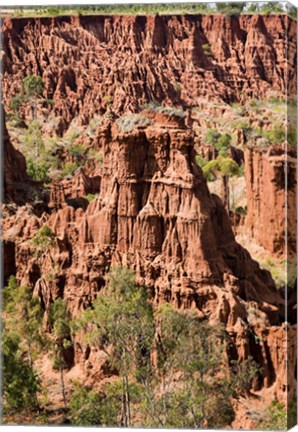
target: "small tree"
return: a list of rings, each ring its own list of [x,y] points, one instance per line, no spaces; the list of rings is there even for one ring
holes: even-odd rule
[[[94,426],[102,424],[102,409],[101,411],[102,398],[100,394],[95,390],[89,390],[76,382],[75,389],[71,397],[70,404],[70,419],[72,424],[79,426]]]
[[[31,243],[36,249],[36,254],[41,258],[45,257],[45,254],[49,254],[52,264],[54,264],[54,261],[51,255],[51,249],[55,247],[56,246],[56,242],[54,233],[52,231],[47,225],[43,225],[37,232],[33,238],[31,239]]]
[[[239,175],[240,169],[239,165],[231,158],[225,158],[220,156],[215,160],[213,160],[204,166],[203,171],[204,175],[208,177],[208,176],[212,175],[215,179],[219,174],[222,179],[222,185],[223,193],[222,191],[223,199],[223,203],[228,212],[230,208],[229,187],[229,177]]]
[[[230,14],[237,13],[241,13],[245,7],[246,6],[246,2],[217,2],[216,4],[216,8],[218,12],[223,13],[232,13]]]
[[[215,144],[216,149],[219,151],[219,155],[225,157],[227,156],[227,152],[230,146],[231,140],[231,136],[228,134],[222,134],[218,139],[216,143]]]
[[[129,379],[132,373],[136,374],[138,380],[144,380],[150,371],[150,350],[155,331],[152,308],[147,298],[146,291],[135,284],[134,274],[129,269],[119,267],[112,270],[109,275],[107,287],[102,290],[93,304],[93,308],[86,310],[80,321],[79,327],[88,331],[90,343],[104,350],[111,366],[118,371],[122,381],[122,401],[120,425],[127,427],[131,426],[131,397]]]
[[[11,99],[10,101],[9,108],[13,113],[16,124],[16,126],[18,126],[22,123],[22,119],[20,114],[20,110],[23,99],[20,93],[16,93]]]
[[[157,355],[157,368],[159,384],[153,396],[153,402],[147,406],[148,411],[154,407],[154,414],[150,417],[155,418],[154,426],[186,428],[221,427],[230,423],[234,416],[233,410],[229,401],[232,391],[229,380],[229,376],[222,373],[225,361],[224,352],[224,332],[220,325],[216,327],[200,321],[195,311],[176,311],[168,303],[159,308],[157,322],[157,339],[156,343]]]
[[[255,2],[249,2],[249,4],[246,10],[246,12],[251,13],[257,12],[259,9],[259,4]]]
[[[210,144],[214,146],[216,146],[215,145],[220,137],[220,134],[217,130],[213,129],[208,129],[205,135],[205,139],[206,143]]]
[[[21,338],[14,332],[7,330],[5,323],[1,340],[1,347],[2,359],[1,366],[3,379],[1,396],[4,413],[33,410],[37,409],[36,402],[36,393],[41,390],[40,381],[30,365],[27,359],[23,357],[23,351],[20,346],[21,342]]]
[[[232,362],[232,379],[234,384],[233,386],[235,391],[237,395],[241,394],[245,396],[249,394],[253,380],[257,375],[261,371],[259,366],[250,355],[248,358],[239,362]]]
[[[34,154],[35,159],[39,158],[42,152],[44,152],[45,148],[42,136],[41,126],[39,122],[37,120],[33,120],[30,124],[28,128],[28,131],[25,138],[25,141],[28,146],[29,150]]]
[[[71,317],[70,313],[67,308],[67,304],[65,300],[59,299],[52,304],[50,312],[50,322],[52,330],[53,339],[52,344],[52,351],[54,355],[54,367],[59,369],[61,382],[61,389],[65,408],[67,408],[67,402],[65,389],[64,374],[64,370],[66,366],[64,355],[64,350],[72,346],[71,337]]]
[[[38,409],[38,404],[37,393],[40,389],[39,384],[35,370],[34,363],[36,356],[44,346],[44,340],[41,329],[43,316],[43,312],[39,303],[38,298],[32,296],[31,290],[26,286],[19,288],[15,276],[9,278],[8,286],[4,288],[4,310],[5,324],[7,331],[11,333],[7,340],[8,348],[14,345],[18,348],[15,359],[16,364],[20,364],[20,360],[18,360],[18,356],[23,359],[24,368],[31,368],[30,381],[35,380],[37,384],[31,386],[34,392],[35,408]]]
[[[43,93],[45,85],[45,84],[41,77],[35,75],[26,76],[23,82],[23,91],[25,100],[27,100],[30,104],[32,112],[32,116],[33,120],[35,120],[37,116],[37,112],[38,100],[42,98]]]

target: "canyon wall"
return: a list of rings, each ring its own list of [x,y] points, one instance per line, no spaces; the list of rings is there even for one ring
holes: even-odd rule
[[[247,191],[247,206],[248,212],[245,221],[245,226],[248,230],[248,235],[270,252],[284,257],[288,254],[293,257],[296,255],[296,148],[284,145],[276,145],[269,148],[252,147],[245,149],[245,167]]]
[[[4,223],[5,238],[15,245],[15,265],[19,282],[31,286],[47,312],[51,303],[60,297],[66,299],[74,317],[91,303],[105,283],[105,277],[111,265],[127,265],[135,271],[138,283],[146,285],[152,294],[155,305],[168,301],[180,308],[195,308],[201,317],[213,322],[218,320],[224,323],[230,338],[229,355],[231,359],[243,359],[250,355],[263,366],[263,372],[254,383],[255,389],[274,386],[281,400],[287,395],[283,390],[288,383],[286,373],[280,367],[281,358],[274,358],[272,352],[276,343],[275,333],[286,339],[286,332],[280,325],[284,318],[284,300],[276,289],[269,272],[263,270],[235,240],[229,219],[218,197],[210,194],[201,170],[195,163],[193,132],[178,121],[176,126],[166,127],[156,121],[146,128],[138,128],[128,133],[122,133],[114,122],[111,129],[111,139],[103,145],[103,164],[97,186],[99,195],[88,205],[86,209],[66,204],[51,214],[44,213],[41,218],[33,215],[28,219],[28,209],[20,207],[16,215],[6,217]],[[36,255],[30,240],[43,224],[50,226],[56,237],[56,247],[41,257]],[[81,362],[86,356],[81,343],[77,340],[74,363]],[[294,368],[292,368],[290,391],[294,391],[295,385]],[[93,362],[92,355],[87,361]]]
[[[37,212],[25,195],[19,193],[17,183],[30,188],[24,158],[11,144],[4,127],[4,168],[6,200],[26,205],[5,208],[3,226],[6,254],[6,277],[15,272],[19,284],[27,284],[39,298],[46,315],[52,302],[61,297],[66,300],[74,318],[94,300],[106,282],[106,275],[112,265],[126,265],[135,271],[138,283],[148,287],[155,305],[168,301],[180,309],[195,308],[201,318],[211,322],[222,321],[230,338],[228,354],[230,360],[245,359],[250,355],[264,368],[253,384],[254,390],[269,389],[282,402],[295,392],[295,355],[294,337],[289,345],[289,366],[285,367],[287,353],[283,346],[289,341],[288,328],[285,324],[285,300],[282,292],[277,290],[270,273],[261,269],[244,248],[236,242],[228,215],[218,197],[210,193],[201,169],[195,162],[195,137],[190,120],[143,111],[148,126],[124,132],[112,118],[127,112],[138,112],[143,104],[156,100],[166,105],[188,109],[202,103],[202,98],[229,102],[285,95],[296,90],[295,55],[295,22],[286,16],[195,16],[115,17],[107,16],[5,19],[3,23],[3,99],[6,110],[24,77],[30,74],[41,75],[45,83],[45,97],[54,101],[48,106],[46,102],[39,103],[38,116],[44,116],[46,133],[62,135],[74,119],[81,125],[87,125],[94,115],[109,114],[91,144],[102,151],[103,164],[95,170],[84,166],[70,179],[52,182],[48,206]],[[249,235],[270,252],[279,255],[284,254],[285,226],[285,166],[289,171],[289,178],[295,178],[295,152],[290,149],[287,165],[284,158],[284,143],[267,148],[249,146],[244,150],[248,206],[248,212],[244,226]],[[45,223],[54,231],[56,246],[44,255],[37,255],[30,240]],[[96,354],[85,350],[79,338],[75,342],[73,364],[96,363]],[[295,185],[290,181],[288,203],[290,233],[294,232]],[[25,120],[31,119],[30,106],[23,104],[21,113]],[[294,238],[290,238],[290,251],[295,251]],[[85,196],[89,194],[97,194],[90,203]],[[84,369],[86,376],[92,372]]]
[[[3,34],[2,60],[3,64],[3,97],[6,108],[12,96],[20,90],[20,84],[25,76],[33,74],[41,75],[46,85],[45,96],[55,102],[52,108],[54,115],[48,121],[53,120],[53,129],[60,133],[67,127],[74,117],[78,117],[81,123],[86,124],[95,113],[103,113],[110,104],[114,112],[137,111],[142,104],[155,100],[169,105],[196,106],[200,96],[213,100],[220,99],[228,102],[244,100],[248,98],[264,98],[274,94],[285,96],[289,92],[296,93],[295,52],[295,21],[286,16],[243,15],[239,16],[215,15],[186,15],[182,16],[98,16],[4,19],[2,28]],[[30,116],[30,107],[24,114]]]
[[[4,195],[3,199],[7,202],[12,201],[19,203],[24,203],[26,200],[26,194],[23,189],[24,183],[30,181],[26,171],[26,163],[25,158],[20,151],[16,150],[11,143],[6,125],[4,109],[1,103],[1,110],[3,146],[3,177]]]

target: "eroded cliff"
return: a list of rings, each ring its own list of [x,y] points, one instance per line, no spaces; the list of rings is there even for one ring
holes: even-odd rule
[[[74,142],[82,146],[81,153],[90,149],[102,152],[100,163],[92,156],[69,176],[52,180],[43,206],[38,206],[25,194],[20,194],[16,186],[39,188],[27,177],[24,157],[12,147],[5,127],[5,174],[6,201],[23,205],[4,205],[3,228],[6,252],[6,277],[15,273],[20,285],[28,285],[39,299],[45,313],[45,322],[51,304],[60,297],[65,299],[74,318],[94,300],[106,282],[106,277],[112,265],[126,265],[136,273],[137,281],[151,292],[155,306],[167,301],[180,309],[196,309],[201,319],[223,323],[229,336],[228,356],[230,361],[246,359],[251,355],[263,370],[253,382],[253,390],[262,397],[286,402],[287,396],[295,393],[295,347],[292,328],[285,324],[285,295],[278,290],[269,272],[261,268],[235,239],[230,219],[218,195],[210,193],[201,169],[195,161],[196,150],[204,145],[197,132],[214,126],[211,111],[226,122],[231,121],[231,107],[211,106],[210,111],[204,111],[204,100],[231,102],[267,98],[273,95],[281,98],[296,88],[295,61],[295,23],[286,16],[218,16],[98,17],[70,17],[5,20],[3,25],[4,45],[2,54],[4,103],[8,110],[11,97],[19,91],[23,77],[33,74],[41,76],[45,83],[44,97],[52,102],[47,108],[39,100],[38,115],[45,136],[62,137],[72,123],[85,126],[97,115],[104,116],[91,133],[78,135]],[[242,149],[233,149],[232,157],[242,162],[244,157],[248,210],[240,229],[270,252],[284,258],[285,227],[284,212],[286,182],[296,176],[295,151],[290,147],[287,151],[289,158],[285,161],[285,143],[264,148],[246,137],[246,126],[236,130],[236,140]],[[81,337],[76,337],[68,365],[80,367],[80,374],[91,384],[104,377],[104,366],[98,359],[98,352],[83,345]],[[31,240],[43,225],[50,226],[55,236],[55,245],[48,254],[36,255]],[[290,252],[294,253],[295,184],[290,182],[288,201]],[[126,132],[119,122],[119,115],[141,111],[141,122]],[[170,109],[144,109],[143,105],[154,101],[188,110],[186,115]],[[251,116],[248,125],[269,128],[271,119]],[[30,105],[25,103],[19,108],[26,123],[32,119]],[[75,157],[60,148],[62,162],[74,162]],[[248,415],[234,426],[251,427]],[[188,109],[199,106],[200,117]],[[20,149],[23,141],[13,136]],[[285,165],[289,170],[289,176],[285,177]],[[215,157],[208,147],[210,159]],[[283,347],[291,340],[287,351]],[[289,364],[285,367],[287,353]]]
[[[110,103],[114,112],[138,111],[141,105],[155,100],[169,105],[196,106],[200,96],[214,100],[237,101],[247,98],[265,98],[274,91],[285,96],[288,90],[295,93],[296,84],[295,63],[295,21],[286,16],[228,16],[224,15],[210,16],[186,16],[123,17],[119,16],[66,17],[4,20],[2,29],[4,38],[2,58],[4,68],[3,81],[4,102],[7,108],[10,99],[20,88],[20,84],[25,75],[34,74],[42,76],[46,85],[45,97],[55,100],[53,111],[55,118],[53,128],[60,133],[77,115],[83,124],[87,123],[94,114],[105,112]]]

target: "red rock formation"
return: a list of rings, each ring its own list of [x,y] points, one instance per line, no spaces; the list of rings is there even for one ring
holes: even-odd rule
[[[245,150],[245,173],[246,177],[248,209],[245,225],[248,231],[248,235],[270,252],[281,256],[285,256],[286,252],[290,255],[296,255],[296,149],[290,146],[280,145],[268,147],[250,147]]]
[[[288,345],[288,354],[284,346],[289,338],[288,327],[280,325],[285,319],[285,304],[269,273],[263,270],[235,240],[229,219],[218,197],[210,194],[200,168],[194,163],[194,132],[175,119],[146,112],[153,122],[150,126],[123,133],[114,122],[101,128],[92,144],[103,152],[103,164],[100,174],[92,167],[75,175],[73,179],[51,184],[51,211],[39,217],[34,215],[30,206],[8,211],[3,222],[8,272],[15,272],[20,283],[29,285],[39,297],[46,312],[53,301],[59,297],[65,298],[74,317],[95,298],[105,282],[107,273],[113,264],[127,265],[136,272],[138,282],[147,286],[153,295],[155,304],[169,301],[179,308],[194,308],[203,319],[223,321],[230,337],[229,358],[234,360],[253,356],[263,367],[263,372],[253,385],[256,390],[271,388],[279,400],[286,401],[288,385],[292,394],[295,388],[295,347]],[[46,84],[45,96],[56,101],[52,112],[58,117],[57,130],[61,135],[75,116],[84,124],[95,114],[109,110],[107,96],[113,96],[112,107],[113,112],[137,111],[142,103],[155,99],[168,105],[195,106],[199,97],[221,98],[227,101],[269,96],[272,89],[282,96],[290,89],[296,90],[295,65],[295,47],[286,41],[295,31],[295,23],[286,16],[249,16],[231,17],[216,16],[114,17],[67,17],[5,20],[3,26],[4,41],[3,62],[3,93],[6,106],[26,75],[34,73],[42,76]],[[284,148],[280,145],[267,149],[246,149],[245,158],[249,206],[245,228],[254,238],[272,252],[283,251],[285,226],[283,206],[285,190],[284,169]],[[24,180],[24,159],[15,156],[6,134],[5,177],[8,199],[14,199],[15,181]],[[42,258],[35,256],[30,240],[43,224],[50,225],[56,236],[57,246]],[[294,185],[289,184],[289,215],[293,217]],[[75,363],[81,362],[84,355],[78,338],[75,351]],[[99,196],[89,204],[81,199],[87,194],[99,192]],[[289,151],[290,178],[294,178],[294,155]],[[211,56],[204,52],[204,44],[210,45]],[[94,351],[89,358],[90,363],[97,361]],[[284,56],[288,49],[291,59],[289,63]],[[288,370],[279,366],[287,360]],[[29,115],[29,108],[24,106],[24,116]],[[293,224],[289,222],[289,233],[293,234]]]
[[[24,192],[23,187],[23,183],[29,180],[29,177],[26,172],[26,162],[24,157],[21,152],[15,149],[11,143],[10,140],[5,121],[5,116],[2,104],[1,106],[2,118],[3,122],[2,126],[3,136],[3,166],[4,170],[3,174],[4,184],[4,202],[16,201],[19,203],[24,203],[26,200],[24,194],[20,191]]]
[[[84,197],[89,194],[95,194],[99,192],[100,188],[100,176],[95,176],[91,177],[87,176],[82,168],[77,171],[74,177],[68,180],[56,181],[51,184],[51,189],[49,207],[56,210],[66,205],[76,205],[76,198]],[[85,205],[89,205],[87,199]],[[79,200],[77,203],[80,208]]]
[[[45,97],[55,100],[54,112],[57,117],[58,129],[65,129],[74,117],[79,116],[82,123],[86,123],[94,114],[106,111],[108,103],[106,96],[112,97],[113,112],[120,113],[128,110],[137,111],[142,103],[154,100],[171,105],[195,106],[201,96],[229,101],[252,97],[263,98],[275,91],[280,95],[286,95],[288,82],[292,93],[296,93],[295,44],[291,42],[295,35],[295,21],[286,16],[209,16],[125,16],[99,16],[5,19],[3,23],[4,49],[2,56],[4,68],[3,81],[4,102],[6,106],[15,92],[19,91],[21,81],[26,75],[34,73],[42,76],[46,84]],[[211,49],[203,50],[205,45]],[[284,56],[289,53],[289,60]]]
[[[99,198],[92,201],[86,211],[66,206],[49,216],[45,214],[41,218],[28,221],[25,215],[19,219],[22,225],[16,232],[15,215],[5,219],[5,237],[15,242],[15,260],[19,282],[31,285],[47,310],[51,302],[61,296],[66,299],[74,316],[94,299],[105,282],[105,275],[112,264],[129,265],[136,273],[138,282],[147,286],[153,292],[155,304],[169,301],[179,308],[195,308],[200,315],[211,322],[218,319],[224,323],[231,338],[231,346],[229,354],[232,359],[245,358],[250,354],[264,366],[263,376],[254,384],[256,389],[272,386],[281,387],[285,375],[280,373],[280,358],[274,358],[269,347],[275,343],[272,334],[282,330],[279,326],[284,314],[283,300],[276,289],[269,273],[260,269],[257,263],[251,259],[247,251],[235,242],[229,219],[219,199],[210,195],[202,173],[194,161],[193,134],[191,130],[179,126],[167,128],[157,123],[144,129],[136,129],[131,133],[122,133],[114,123],[111,133],[111,142],[103,145],[103,158],[102,177]],[[34,256],[29,240],[43,223],[49,224],[57,236],[57,247],[51,253],[55,263],[53,268],[50,253],[41,260]],[[77,347],[74,361],[79,362],[82,355],[81,350]]]

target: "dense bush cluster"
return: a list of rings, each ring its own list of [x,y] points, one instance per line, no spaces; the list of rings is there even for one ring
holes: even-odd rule
[[[282,2],[272,2],[263,3],[253,2],[236,2],[206,3],[192,3],[162,4],[123,4],[107,5],[69,6],[57,6],[22,8],[15,8],[14,16],[50,16],[74,14],[84,15],[95,14],[111,15],[114,14],[133,15],[162,14],[211,14],[215,13],[234,14],[246,13],[251,14],[257,13],[264,14],[283,14],[287,13],[294,18],[296,18],[296,8],[290,5],[286,5]]]

